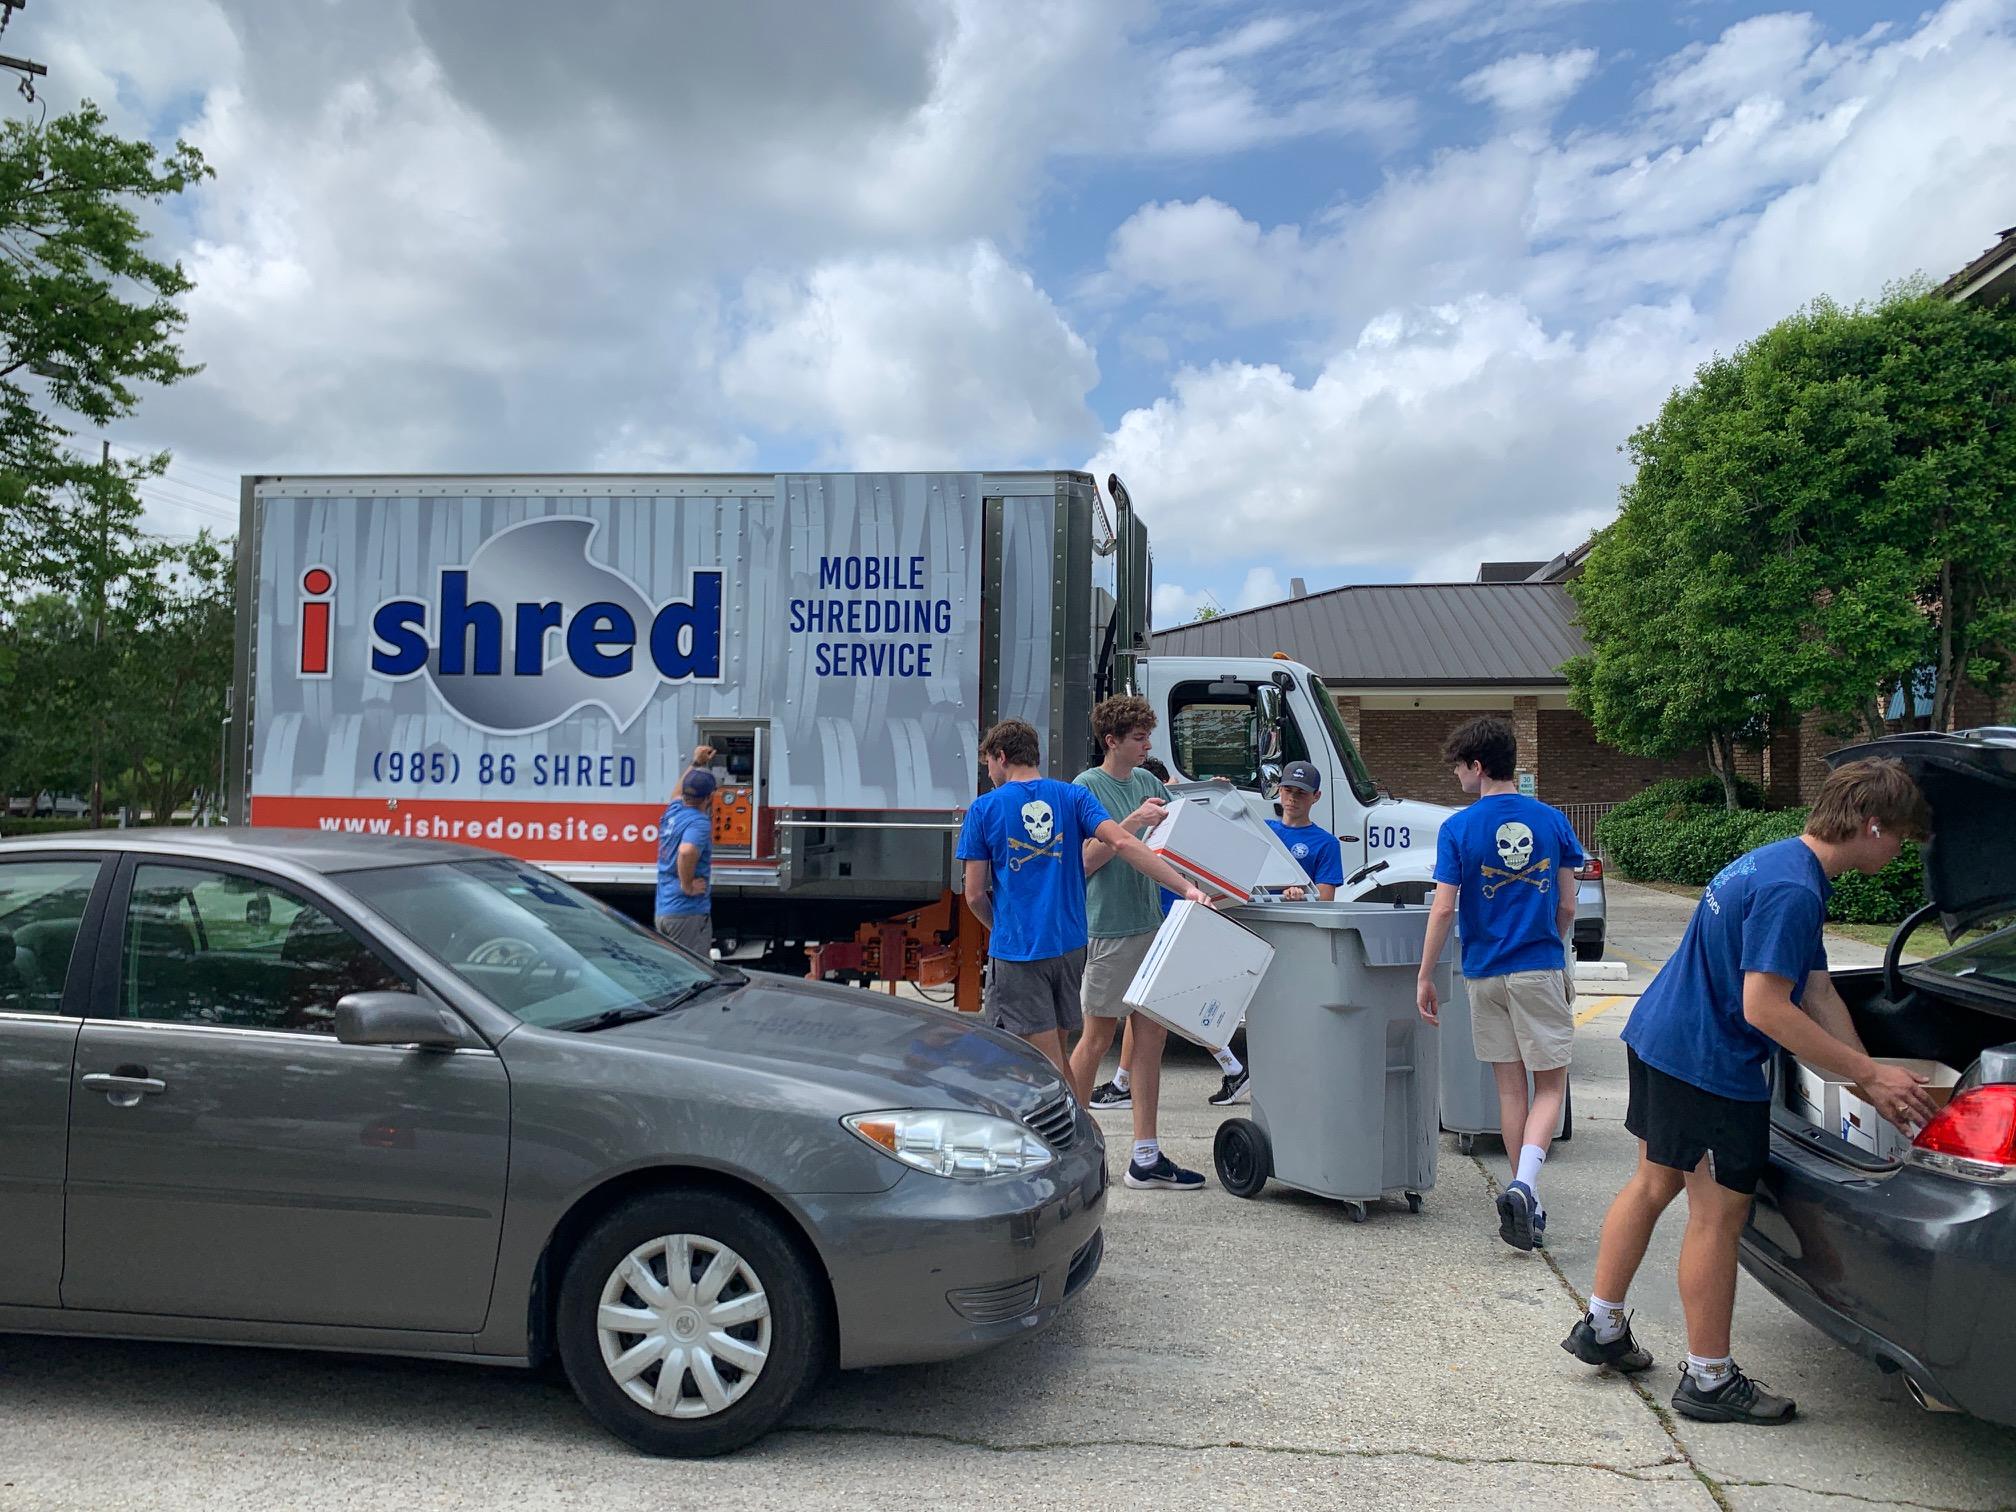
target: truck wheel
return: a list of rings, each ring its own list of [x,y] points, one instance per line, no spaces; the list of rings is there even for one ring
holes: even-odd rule
[[[590,1415],[618,1438],[649,1455],[699,1457],[732,1452],[764,1434],[791,1410],[823,1367],[832,1347],[823,1295],[797,1247],[773,1218],[749,1204],[716,1193],[666,1191],[639,1196],[614,1210],[590,1231],[567,1263],[559,1295],[556,1342],[568,1379]]]
[[[1254,1121],[1243,1118],[1235,1118],[1222,1123],[1214,1141],[1214,1164],[1220,1184],[1234,1196],[1245,1198],[1257,1197],[1271,1174],[1271,1149],[1267,1136]]]

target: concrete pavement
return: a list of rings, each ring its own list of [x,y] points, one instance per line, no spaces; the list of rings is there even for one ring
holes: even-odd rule
[[[592,1427],[553,1377],[449,1365],[276,1352],[0,1337],[0,1508],[95,1508],[127,1502],[167,1508],[580,1506],[1138,1508],[1178,1497],[1207,1508],[1518,1505],[1805,1512],[1862,1505],[1970,1509],[2016,1506],[2016,1431],[1920,1411],[1887,1379],[1801,1323],[1746,1280],[1738,1304],[1738,1354],[1748,1369],[1801,1401],[1799,1422],[1770,1430],[1688,1424],[1666,1411],[1683,1342],[1673,1278],[1684,1205],[1660,1229],[1632,1304],[1658,1366],[1637,1384],[1587,1371],[1558,1348],[1587,1288],[1601,1213],[1635,1158],[1622,1128],[1624,991],[1578,1030],[1576,1137],[1548,1162],[1551,1252],[1523,1256],[1499,1242],[1489,1198],[1507,1171],[1495,1140],[1467,1159],[1445,1137],[1438,1182],[1420,1216],[1389,1202],[1354,1226],[1336,1205],[1272,1186],[1257,1199],[1112,1190],[1105,1272],[1051,1330],[968,1362],[847,1375],[824,1388],[786,1430],[730,1461],[667,1464],[637,1457]],[[1172,1058],[1162,1132],[1175,1157],[1208,1171],[1211,1138],[1226,1112],[1206,1105],[1217,1068],[1195,1051]],[[1649,968],[1675,944],[1690,901],[1612,883],[1610,924],[1619,949]],[[1130,1115],[1100,1114],[1117,1175]]]

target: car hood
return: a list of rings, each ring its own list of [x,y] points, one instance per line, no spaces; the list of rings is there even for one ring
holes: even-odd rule
[[[957,1107],[1022,1118],[1063,1093],[1064,1085],[1046,1057],[1025,1042],[965,1016],[856,989],[750,972],[747,986],[713,995],[668,1014],[603,1031],[596,1038],[688,1057],[705,1057],[826,1084],[856,1107]]]
[[[2016,797],[2016,728],[1991,728],[1952,733],[1922,732],[1887,737],[1843,749],[1827,756],[1830,766],[1870,756],[1899,759],[1918,783],[1932,812],[1933,834],[1923,848],[1924,885],[1928,902],[1936,906],[1949,939],[1977,920],[2016,905]]]

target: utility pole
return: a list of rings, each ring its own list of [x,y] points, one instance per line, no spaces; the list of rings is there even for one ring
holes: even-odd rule
[[[0,68],[20,74],[19,91],[28,102],[33,103],[37,98],[33,80],[47,75],[47,69],[41,63],[0,53]],[[27,0],[0,0],[0,33],[4,31],[14,12],[24,7]]]

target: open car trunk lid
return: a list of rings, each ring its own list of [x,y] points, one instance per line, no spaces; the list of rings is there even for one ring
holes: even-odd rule
[[[1919,785],[1932,812],[1933,834],[1922,848],[1925,892],[1950,940],[1974,922],[2016,906],[2016,727],[1993,727],[1953,733],[1921,732],[1892,736],[1844,748],[1827,756],[1830,767],[1873,756],[1900,760]]]

